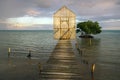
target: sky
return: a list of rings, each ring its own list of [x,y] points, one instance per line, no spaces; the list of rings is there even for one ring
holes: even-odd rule
[[[73,11],[76,15],[76,21],[79,22],[85,21],[89,20],[98,21],[103,30],[120,30],[120,0],[0,0],[0,30],[47,30],[45,29],[49,30],[53,29],[53,14],[59,9],[63,6],[65,5],[66,6]]]

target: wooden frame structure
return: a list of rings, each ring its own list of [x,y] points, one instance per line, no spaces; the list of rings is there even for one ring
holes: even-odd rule
[[[75,39],[76,37],[76,33],[75,29],[76,23],[76,15],[69,9],[65,6],[63,6],[63,7],[58,10],[58,11],[54,13],[53,19],[54,33],[54,39],[60,40],[58,39],[62,40]]]

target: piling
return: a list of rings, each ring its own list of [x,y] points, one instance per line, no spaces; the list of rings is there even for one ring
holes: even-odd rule
[[[95,68],[95,64],[92,64],[91,69],[91,74],[93,75]]]
[[[89,44],[90,46],[92,43],[92,41],[90,37]]]
[[[29,53],[27,56],[29,58],[31,58],[31,50],[30,48]]]
[[[11,52],[11,48],[8,48],[8,57],[9,57]]]
[[[42,67],[40,62],[39,64],[38,62],[39,74],[41,74]]]

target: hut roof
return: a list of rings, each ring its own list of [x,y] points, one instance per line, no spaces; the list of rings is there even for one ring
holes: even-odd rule
[[[54,16],[70,16],[75,17],[76,16],[74,12],[69,9],[65,6],[62,7],[57,11],[54,13]]]

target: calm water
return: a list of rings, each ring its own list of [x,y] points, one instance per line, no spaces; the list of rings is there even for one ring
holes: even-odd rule
[[[39,76],[39,72],[38,63],[44,64],[49,57],[57,42],[57,41],[53,39],[53,31],[50,31],[47,30],[43,31],[0,31],[0,80],[38,80]],[[88,62],[90,64],[95,63],[96,65],[95,72],[94,74],[95,80],[119,80],[120,76],[120,35],[120,31],[104,31],[100,34],[95,36],[95,38],[91,40],[92,42],[90,46],[89,41],[90,40],[84,39],[85,40],[79,39],[78,41],[80,45],[80,48],[84,48],[85,49],[85,53],[80,57]],[[32,49],[32,58],[30,59],[27,58],[29,48],[31,51]],[[11,54],[10,58],[8,58],[8,48],[11,48],[11,51],[15,52]]]
[[[0,80],[37,80],[39,77],[39,72],[38,63],[43,64],[44,64],[49,57],[51,52],[52,52],[57,42],[57,41],[53,39],[53,31],[50,31],[46,30],[44,31],[0,31]],[[30,59],[29,60],[26,56],[28,55],[29,48],[32,52],[32,58]],[[15,53],[11,53],[11,55],[9,59],[8,57],[8,48],[11,48],[11,51]]]
[[[95,63],[96,65],[95,71],[94,74],[95,80],[119,80],[120,78],[120,31],[104,31],[100,34],[95,36],[95,38],[91,40],[91,46],[90,44],[90,40],[88,39],[79,39],[78,41],[80,45],[80,49],[81,48],[85,49],[85,51],[82,57],[84,60],[88,61],[89,64]]]

